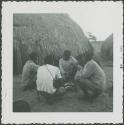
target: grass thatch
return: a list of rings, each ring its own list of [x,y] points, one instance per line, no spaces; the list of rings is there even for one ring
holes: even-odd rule
[[[39,57],[39,64],[42,64],[44,56],[49,54],[53,54],[57,60],[61,57],[64,51],[64,50],[68,49],[72,51],[72,55],[75,56],[86,51],[90,51],[90,46],[87,38],[84,34],[80,27],[66,14],[14,14],[13,17],[13,38],[14,46],[13,50],[14,54],[14,72],[19,73],[21,72],[22,67],[27,59],[28,58],[28,54],[33,51],[37,52]]]
[[[101,55],[102,55],[104,59],[109,60],[113,60],[113,34],[111,34],[103,43],[101,47]]]

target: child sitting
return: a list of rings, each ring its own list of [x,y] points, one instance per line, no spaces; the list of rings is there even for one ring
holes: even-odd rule
[[[69,82],[69,81],[73,80],[77,70],[77,64],[78,64],[76,59],[72,56],[71,55],[71,51],[67,50],[65,50],[63,56],[59,61],[59,66],[62,77],[65,81],[65,82]]]

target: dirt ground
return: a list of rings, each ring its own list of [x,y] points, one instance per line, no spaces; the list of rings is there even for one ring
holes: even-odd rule
[[[43,101],[39,102],[37,98],[36,90],[26,91],[22,91],[21,86],[21,75],[15,75],[13,79],[13,101],[19,100],[22,99],[26,101],[30,104],[32,113],[33,112],[112,112],[113,110],[113,100],[112,91],[113,90],[109,89],[109,94],[102,95],[97,98],[95,102],[91,103],[87,102],[83,100],[79,100],[79,98],[78,97],[82,95],[83,97],[83,93],[79,88],[78,92],[68,92],[68,93],[64,95],[63,99],[59,101],[52,105],[49,105],[45,103],[44,98]],[[104,67],[103,68],[106,74],[107,78],[107,84],[108,88],[112,88],[111,87],[113,83],[113,70],[112,65],[111,65],[108,63],[103,63]]]

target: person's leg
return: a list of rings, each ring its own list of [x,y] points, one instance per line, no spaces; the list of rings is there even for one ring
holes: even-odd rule
[[[74,80],[75,72],[74,70],[76,69],[74,67],[71,72],[70,71],[66,77],[66,82],[70,82]]]
[[[25,91],[28,90],[35,89],[36,87],[36,82],[32,82],[28,83],[27,85],[25,85],[23,90]]]
[[[45,101],[47,104],[51,104],[52,94],[49,94],[50,93],[44,92],[44,91],[37,91],[38,101],[43,101],[41,100],[41,97],[43,100],[45,99]],[[43,99],[43,98],[45,98]],[[43,97],[43,98],[42,97]]]
[[[75,67],[73,67],[72,71],[68,73],[68,75],[66,77],[65,85],[64,85],[67,90],[68,92],[68,90],[71,91],[76,91],[77,90],[75,84],[74,79],[75,73],[76,75],[77,68]]]
[[[61,100],[65,93],[65,88],[63,87],[61,87],[57,89],[55,93],[51,94],[50,93],[47,97],[47,103],[49,104],[53,104],[60,100]]]
[[[78,85],[80,88],[84,93],[84,97],[90,96],[89,95],[88,90],[86,86],[85,87],[85,83],[84,85],[83,83],[78,81]]]
[[[66,90],[73,91],[77,91],[77,87],[74,80],[75,75],[77,71],[77,67],[75,65],[72,70],[68,75],[67,80],[66,84],[67,83],[66,85],[65,83],[65,87],[68,89]]]
[[[41,91],[38,91],[37,89],[37,97],[38,101],[41,101],[41,96],[43,96]]]
[[[97,86],[99,85],[97,85],[88,79],[83,78],[81,79],[80,79],[79,83],[80,81],[80,86],[83,88],[87,88],[85,89],[90,90],[94,92],[98,89],[101,89]]]
[[[70,78],[69,74],[67,73],[68,74],[64,75],[64,81],[65,83],[69,82]]]
[[[36,87],[36,82],[30,82],[32,83],[28,85],[28,88],[31,89],[35,89]]]
[[[70,75],[71,80],[73,81],[76,73],[77,71],[77,66],[74,66]]]
[[[31,79],[29,85],[30,83],[29,88],[31,89],[35,89],[36,87],[36,81],[37,77],[36,74],[34,74]]]
[[[102,91],[101,92],[101,88],[99,88],[96,84],[92,83],[93,82],[87,79],[83,79],[83,77],[78,83],[78,84],[83,91],[87,99],[93,99],[97,97]],[[90,91],[91,93],[92,94],[89,93]]]
[[[36,87],[36,75],[34,75],[33,77],[32,75],[32,79],[31,77],[29,81],[27,84],[24,88],[24,90],[29,90],[37,88]]]
[[[45,98],[45,102],[48,104],[53,104],[53,99],[54,95],[52,94],[46,93],[48,92],[41,91],[37,91],[37,97],[39,102],[40,100],[40,102],[44,100]],[[43,98],[44,98],[44,99],[43,100]]]
[[[37,91],[38,100],[41,101],[41,97],[42,95],[45,99],[47,104],[51,104],[50,105],[56,102],[57,101],[63,99],[61,98],[64,94],[64,90],[60,89],[62,90],[60,92],[59,88],[55,93],[51,94],[48,93],[43,91]],[[64,87],[62,88],[64,89]],[[61,88],[61,87],[60,86],[60,88]]]

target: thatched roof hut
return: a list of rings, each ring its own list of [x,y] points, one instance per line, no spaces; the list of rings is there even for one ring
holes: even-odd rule
[[[45,55],[52,54],[54,55],[56,59],[59,59],[62,55],[64,51],[64,50],[68,49],[72,51],[72,56],[77,56],[78,54],[86,52],[91,50],[91,46],[87,38],[84,34],[81,28],[66,14],[14,14],[13,17],[13,38],[14,46],[13,50],[14,58],[14,68],[16,72],[20,73],[23,65],[28,58],[28,54],[33,51],[37,52],[39,56],[39,64],[43,64],[43,59]]]
[[[106,38],[101,47],[101,53],[104,59],[111,60],[113,59],[113,34],[112,34],[107,38]]]

